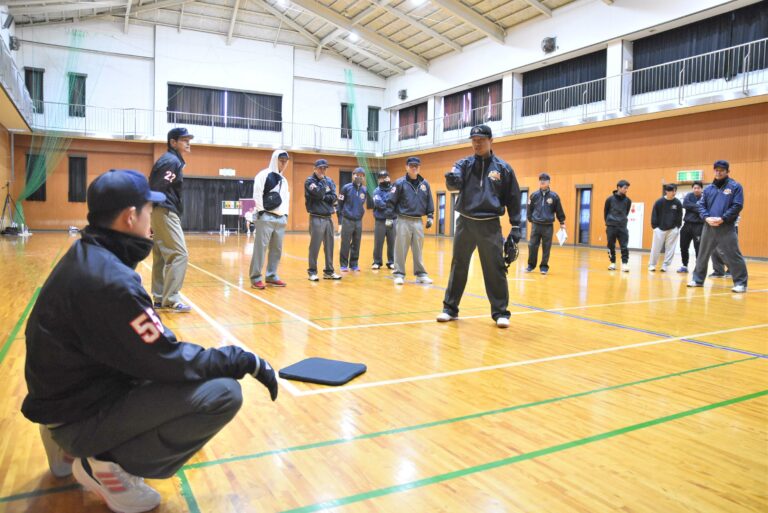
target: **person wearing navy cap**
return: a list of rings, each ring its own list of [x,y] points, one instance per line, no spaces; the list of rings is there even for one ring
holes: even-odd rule
[[[714,163],[714,181],[705,188],[698,202],[699,214],[705,223],[702,233],[699,251],[689,287],[701,287],[704,283],[710,258],[715,251],[719,251],[732,276],[734,286],[731,290],[736,293],[743,293],[747,291],[748,273],[745,261],[739,249],[736,224],[744,205],[744,195],[742,186],[730,177],[730,164],[724,160],[719,160]]]
[[[540,273],[546,275],[549,270],[549,259],[554,231],[552,226],[556,218],[559,222],[560,228],[564,231],[565,216],[559,195],[550,189],[550,175],[542,172],[539,176],[539,190],[535,191],[530,197],[528,209],[528,217],[531,222],[531,233],[528,244],[529,251],[528,262],[525,272],[533,272],[537,264],[539,246],[542,246],[542,259],[540,265]]]
[[[156,204],[152,214],[152,227],[155,242],[153,250],[152,283],[151,287],[155,308],[182,313],[191,311],[191,307],[181,302],[180,294],[188,263],[188,253],[181,224],[183,209],[182,197],[183,171],[186,164],[183,155],[191,152],[190,143],[194,137],[184,126],[169,130],[167,137],[167,152],[160,157],[153,166],[149,178],[150,186],[155,190],[163,192],[167,196],[165,200]]]
[[[359,272],[359,256],[362,231],[362,220],[365,213],[365,207],[368,195],[364,181],[365,171],[361,166],[353,170],[353,181],[343,186],[338,196],[337,212],[341,235],[340,264],[340,270],[344,272],[350,270]]]
[[[378,172],[378,187],[374,190],[373,197],[374,208],[373,212],[375,220],[373,262],[372,269],[377,270],[381,268],[383,264],[382,254],[385,240],[387,244],[387,258],[386,265],[388,269],[394,269],[394,252],[396,225],[396,220],[397,216],[392,205],[388,201],[392,191],[391,182],[388,171],[382,170]]]
[[[405,264],[409,247],[412,249],[414,273],[418,283],[432,284],[432,280],[428,275],[423,262],[423,253],[424,227],[422,223],[422,217],[427,215],[426,228],[429,229],[433,225],[434,205],[430,185],[419,173],[421,161],[418,157],[412,156],[406,159],[406,175],[395,182],[392,188],[392,193],[388,200],[388,204],[397,214],[397,225],[395,237],[395,261],[394,282],[397,286],[405,283]]]
[[[239,380],[249,373],[268,388],[272,401],[278,396],[278,385],[274,371],[265,360],[236,346],[205,349],[199,345],[178,341],[172,331],[164,326],[134,268],[152,252],[151,219],[154,204],[163,204],[167,199],[164,193],[151,190],[146,178],[134,170],[114,170],[97,177],[87,189],[88,222],[81,239],[75,242],[54,268],[44,284],[27,323],[25,374],[28,392],[20,409],[26,418],[38,424],[52,473],[60,478],[71,474],[85,490],[97,493],[113,511],[145,512],[158,506],[162,497],[140,478],[170,478],[235,416],[243,401]]]
[[[310,244],[308,254],[308,279],[313,282],[319,281],[317,267],[317,261],[321,243],[324,247],[325,265],[322,278],[330,280],[340,280],[341,276],[334,272],[333,256],[334,240],[334,230],[332,217],[338,202],[335,184],[331,178],[326,176],[328,165],[327,159],[317,159],[314,164],[313,174],[306,179],[304,184],[305,204],[309,217]]]
[[[460,302],[467,282],[470,263],[475,249],[478,249],[486,292],[491,305],[491,316],[499,328],[508,328],[510,315],[508,308],[509,295],[504,254],[505,239],[502,234],[500,219],[506,210],[511,227],[508,237],[516,243],[520,240],[521,205],[520,200],[520,190],[513,168],[492,152],[492,130],[486,125],[478,125],[471,129],[470,136],[474,154],[455,163],[453,169],[445,174],[447,190],[460,192],[456,202],[456,211],[460,214],[456,222],[450,277],[444,297],[443,312],[437,316],[437,322],[449,322],[458,318]]]

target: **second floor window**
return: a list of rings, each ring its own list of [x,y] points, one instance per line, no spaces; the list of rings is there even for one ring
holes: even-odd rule
[[[34,113],[44,113],[44,97],[43,78],[44,70],[36,68],[25,68],[25,84],[32,101]]]
[[[69,116],[74,117],[85,117],[86,93],[86,75],[73,73],[69,73],[69,92],[68,96],[69,110]]]

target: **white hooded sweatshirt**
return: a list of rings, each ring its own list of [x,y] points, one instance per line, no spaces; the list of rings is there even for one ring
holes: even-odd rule
[[[288,180],[278,170],[278,155],[282,153],[288,153],[284,150],[274,150],[268,167],[260,171],[255,178],[254,187],[255,213],[261,212],[264,208],[263,203],[263,196],[265,192],[279,191],[282,201],[279,207],[270,211],[276,215],[289,215],[289,197],[290,199]],[[281,175],[282,180],[269,191],[264,190],[265,184],[268,176],[272,171]]]

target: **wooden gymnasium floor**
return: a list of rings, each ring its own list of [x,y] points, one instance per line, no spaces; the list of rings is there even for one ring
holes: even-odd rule
[[[369,371],[345,387],[331,388],[283,382],[277,403],[269,402],[266,391],[254,380],[243,379],[245,404],[239,415],[173,479],[152,482],[163,494],[162,512],[468,512],[764,512],[768,510],[768,308],[768,263],[749,261],[750,289],[746,295],[732,295],[728,281],[708,280],[704,288],[686,289],[685,276],[646,272],[648,253],[631,254],[632,273],[608,272],[604,250],[553,248],[551,275],[523,274],[526,248],[509,276],[513,328],[500,331],[490,321],[479,266],[476,260],[462,305],[463,320],[445,325],[436,324],[450,265],[452,240],[427,238],[424,256],[435,285],[395,287],[387,271],[370,272],[372,237],[363,237],[362,271],[337,282],[308,283],[305,272],[308,235],[287,235],[280,275],[289,283],[286,289],[250,290],[248,279],[251,245],[247,238],[189,235],[190,263],[183,292],[195,309],[191,314],[163,315],[163,320],[183,339],[206,345],[243,344],[280,368],[311,355],[365,362]],[[5,238],[0,241],[3,287],[0,296],[0,373],[3,392],[0,404],[0,512],[94,512],[107,510],[94,495],[83,493],[71,479],[56,480],[49,473],[36,427],[24,419],[18,410],[26,390],[23,377],[25,319],[43,282],[57,260],[74,239],[65,234],[37,233],[25,243]],[[149,266],[138,267],[146,285],[149,280]]]

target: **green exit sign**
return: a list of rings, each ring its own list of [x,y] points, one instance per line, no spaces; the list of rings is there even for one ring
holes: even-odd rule
[[[683,170],[677,172],[677,182],[687,182],[699,180],[702,180],[703,174],[703,170]]]

